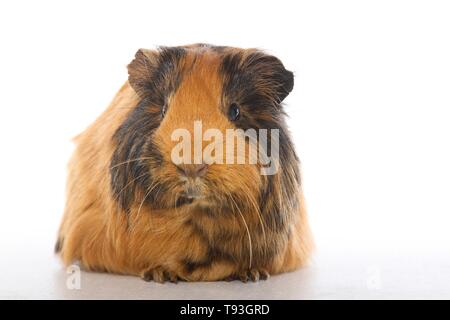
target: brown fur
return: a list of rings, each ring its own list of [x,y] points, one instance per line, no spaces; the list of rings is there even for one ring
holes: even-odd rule
[[[239,126],[243,128],[266,124],[284,129],[284,116],[279,105],[292,88],[288,83],[283,87],[290,75],[278,60],[259,51],[201,45],[192,45],[158,51],[140,50],[129,67],[130,78],[118,92],[110,105],[96,121],[74,140],[77,146],[69,165],[66,206],[56,248],[66,265],[78,260],[88,270],[138,275],[147,280],[163,281],[167,280],[210,281],[234,278],[257,280],[266,276],[296,269],[308,262],[312,245],[297,163],[287,132],[283,131],[281,144],[289,144],[281,151],[280,170],[275,176],[260,176],[257,165],[243,165],[215,164],[210,166],[204,182],[198,182],[198,189],[210,198],[185,205],[176,206],[177,197],[185,188],[179,181],[176,167],[170,161],[170,151],[176,142],[170,140],[172,129],[181,128],[192,129],[193,120],[201,119],[204,128],[213,127],[222,130]],[[158,153],[144,161],[143,177],[149,175],[158,192],[150,190],[149,181],[137,176],[141,167],[136,167],[129,155],[139,149],[150,149]],[[241,101],[244,112],[240,122],[233,123],[225,116],[227,104],[237,100]],[[234,73],[249,73],[255,79],[254,86],[244,85],[233,89]],[[137,127],[151,128],[151,135],[137,138],[133,128],[125,124],[131,121],[146,121]],[[141,116],[134,118],[131,114],[144,101],[143,111],[149,114],[148,121]],[[265,109],[255,110],[248,96],[259,104],[265,105]],[[155,123],[163,104],[167,109],[165,116]],[[226,56],[230,59],[228,65],[223,62]],[[140,143],[138,149],[130,141]],[[223,68],[233,71],[227,75]]]

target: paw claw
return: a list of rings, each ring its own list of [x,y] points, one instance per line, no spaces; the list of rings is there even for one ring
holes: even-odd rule
[[[165,281],[169,281],[175,283],[179,282],[178,281],[178,276],[173,272],[166,270],[162,267],[158,267],[144,271],[141,277],[143,280],[148,281],[153,281],[159,283],[164,283]]]
[[[267,270],[263,269],[261,270],[259,270],[259,279],[262,280],[267,280],[270,276],[269,272]]]
[[[258,270],[253,269],[249,271],[250,276],[251,280],[255,282],[259,280],[260,277],[259,272]]]
[[[253,269],[242,271],[242,272],[235,275],[234,277],[232,276],[225,279],[226,281],[235,280],[237,279],[245,283],[249,281],[250,280],[254,282],[256,282],[260,280],[267,280],[270,276],[268,271],[264,269],[253,268]]]
[[[249,279],[247,272],[241,274],[240,273],[239,278],[242,282],[247,283]]]

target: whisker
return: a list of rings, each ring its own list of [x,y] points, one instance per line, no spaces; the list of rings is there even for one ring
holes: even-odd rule
[[[156,229],[151,230],[156,233],[154,234],[159,234],[164,232],[165,230],[166,232],[166,227],[161,227],[157,229]],[[177,192],[174,198],[174,208],[176,215],[178,212],[178,208],[176,206],[177,194],[178,196],[179,192]]]
[[[150,185],[150,186],[147,190],[146,194],[144,196],[143,200],[141,202],[136,215],[136,219],[139,219],[140,213],[140,212],[145,201],[150,194],[156,186],[158,184],[155,182]]]
[[[264,250],[267,251],[267,238],[265,228],[265,224],[262,218],[261,214],[260,209],[255,200],[250,194],[246,194],[245,197],[250,204],[256,212],[257,215],[260,223],[263,235],[264,246]]]
[[[232,196],[228,193],[230,197],[230,199],[234,204],[235,205],[237,210],[243,221],[244,225],[245,226],[249,242],[249,268],[250,270],[252,266],[252,262],[253,250],[252,241],[249,229],[246,221],[243,214],[242,213]]]
[[[120,166],[126,164],[137,161],[144,160],[150,160],[153,158],[149,157],[141,157],[143,158],[132,159],[122,162],[110,167],[110,169],[112,169]]]
[[[126,184],[119,192],[115,198],[115,201],[119,201],[118,200],[121,195],[129,185],[140,178],[141,178],[147,175],[148,174],[147,172],[133,179]]]

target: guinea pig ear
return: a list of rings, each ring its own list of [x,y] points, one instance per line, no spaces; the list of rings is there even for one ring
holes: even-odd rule
[[[143,97],[150,84],[152,74],[157,66],[158,62],[158,52],[153,50],[144,49],[140,49],[136,52],[135,57],[127,67],[129,76],[128,80],[131,86],[136,92],[139,96]]]
[[[266,95],[274,97],[277,103],[281,103],[289,94],[292,90],[294,85],[294,76],[292,72],[286,69],[282,63],[277,57],[264,53],[265,52],[255,50],[248,55],[244,62],[246,69],[251,71],[252,75],[257,82],[255,86]]]

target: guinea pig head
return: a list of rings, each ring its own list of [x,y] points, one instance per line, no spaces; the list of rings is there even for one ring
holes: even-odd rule
[[[293,73],[285,69],[279,59],[256,49],[241,49],[200,44],[181,47],[162,47],[157,50],[139,50],[128,67],[129,83],[138,96],[140,101],[129,113],[114,135],[114,151],[110,166],[112,192],[123,210],[129,211],[134,207],[148,206],[153,209],[167,209],[195,205],[212,208],[216,208],[216,212],[241,210],[245,208],[257,208],[269,194],[277,194],[280,201],[298,188],[299,179],[297,159],[284,123],[284,114],[281,103],[293,88]],[[277,169],[270,174],[263,174],[261,169],[271,163],[258,161],[262,149],[269,156],[275,144],[277,148],[277,156],[271,158]],[[238,147],[242,141],[244,148]]]

